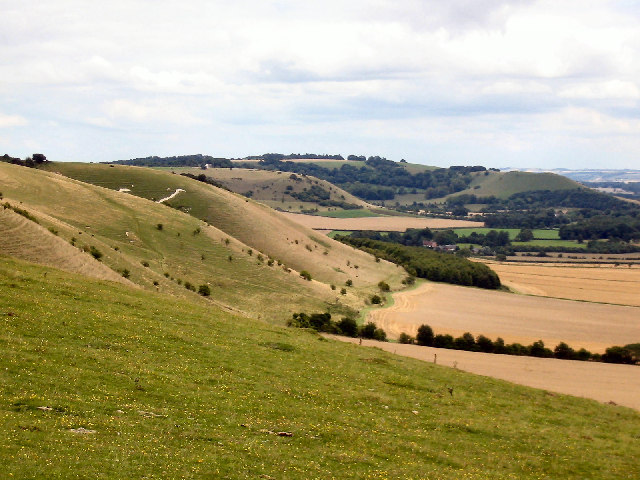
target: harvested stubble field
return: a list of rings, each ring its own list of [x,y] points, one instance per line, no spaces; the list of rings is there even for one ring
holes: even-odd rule
[[[603,402],[610,402],[640,410],[640,373],[637,366],[526,357],[500,355],[425,347],[416,345],[397,344],[364,340],[363,345],[376,347],[400,355],[426,361],[433,362],[436,354],[438,364],[481,375],[488,376],[548,391],[588,398]],[[335,336],[336,339],[356,343],[357,339]]]
[[[332,218],[290,213],[282,213],[288,218],[302,225],[315,230],[352,230],[391,231],[404,231],[409,228],[459,228],[466,227],[483,226],[482,223],[463,220],[391,216],[370,217],[360,218]]]
[[[421,324],[429,324],[438,333],[458,336],[467,331],[475,335],[482,334],[493,339],[501,337],[508,343],[518,342],[526,345],[541,339],[551,348],[563,341],[576,349],[583,347],[593,352],[602,353],[610,346],[640,342],[640,307],[602,304],[520,295],[430,282],[423,284],[412,290],[394,294],[395,303],[390,308],[371,311],[368,317],[394,338],[402,332],[414,335]]]
[[[640,266],[618,266],[602,264],[576,266],[564,264],[525,264],[485,261],[488,266],[498,273],[503,283],[519,293],[531,295],[624,305],[640,306]]]

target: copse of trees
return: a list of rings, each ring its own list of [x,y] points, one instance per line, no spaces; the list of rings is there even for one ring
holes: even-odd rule
[[[19,158],[9,156],[7,153],[0,157],[0,161],[7,163],[34,168],[44,163],[47,163],[48,161],[45,155],[40,153],[34,153],[31,157],[27,157],[23,160]]]
[[[497,274],[487,266],[483,264],[472,262],[464,258],[444,253],[435,252],[425,248],[407,246],[362,238],[355,238],[343,236],[336,236],[337,240],[355,247],[404,267],[410,275],[434,281],[491,289],[498,289],[501,285],[500,280]]]
[[[344,317],[338,322],[333,321],[330,313],[314,313],[310,314],[304,313],[294,313],[291,318],[287,321],[287,326],[301,328],[309,328],[319,332],[328,333],[353,337],[358,337],[383,341],[387,340],[386,332],[380,328],[373,322],[369,322],[363,326],[358,326],[356,321],[350,317]]]
[[[613,217],[605,215],[598,215],[577,222],[572,224],[562,226],[559,230],[560,239],[571,240],[610,239],[621,240],[627,242],[640,239],[640,216],[625,216]]]
[[[494,341],[483,335],[474,336],[468,332],[456,338],[448,334],[440,334],[434,335],[433,329],[428,325],[422,324],[418,329],[415,341],[417,345],[449,349],[521,356],[530,356],[542,358],[553,358],[569,360],[592,361],[600,361],[609,363],[635,364],[640,363],[640,344],[629,344],[623,347],[615,346],[607,348],[605,354],[593,354],[585,349],[575,350],[564,342],[559,343],[553,350],[547,348],[541,339],[527,346],[518,343],[506,344],[500,336]],[[414,339],[404,332],[399,337],[399,343],[414,343]]]
[[[126,160],[121,160],[110,162],[103,162],[109,164],[115,164],[139,166],[160,167],[180,167],[184,166],[195,167],[202,167],[207,164],[217,168],[232,168],[233,164],[229,159],[223,158],[215,158],[208,155],[197,154],[190,155],[163,157],[153,156],[137,158]]]

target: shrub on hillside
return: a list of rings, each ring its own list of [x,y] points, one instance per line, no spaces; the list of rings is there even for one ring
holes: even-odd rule
[[[347,317],[343,317],[337,324],[338,328],[343,335],[351,337],[357,337],[358,333],[358,327],[357,323],[353,318]]]
[[[416,337],[416,341],[418,345],[427,346],[433,346],[434,342],[434,335],[433,331],[431,327],[423,323],[418,329]]]
[[[198,293],[203,296],[210,296],[211,292],[209,285],[205,284],[203,284],[198,287]]]
[[[303,269],[300,273],[300,277],[308,281],[311,281],[312,278],[310,273],[308,271],[304,270]]]

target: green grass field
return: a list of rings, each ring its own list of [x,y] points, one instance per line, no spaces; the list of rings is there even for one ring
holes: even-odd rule
[[[253,478],[322,479],[328,478],[537,479],[627,479],[640,477],[639,413],[628,409],[541,391],[385,353],[379,350],[327,341],[309,332],[274,326],[223,313],[219,309],[155,293],[97,281],[0,257],[0,385],[0,467],[4,478],[26,479],[83,478],[139,478],[156,479]]]
[[[512,242],[512,245],[517,246],[523,246],[521,245],[530,246],[554,247],[573,248],[577,248],[586,249],[588,244],[584,243],[581,244],[576,241],[568,240],[541,240],[535,239],[528,242]]]
[[[317,215],[326,217],[337,218],[355,218],[372,217],[376,217],[381,216],[367,209],[355,209],[353,210],[337,210],[318,212]]]
[[[482,234],[487,234],[490,230],[505,231],[509,232],[509,237],[512,241],[517,236],[521,229],[505,228],[458,228],[453,230],[458,236],[467,236],[473,233]],[[535,229],[532,230],[535,240],[559,240],[558,230],[546,229]]]

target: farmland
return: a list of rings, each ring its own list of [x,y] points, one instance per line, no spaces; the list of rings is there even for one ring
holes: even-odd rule
[[[622,305],[630,305],[640,307],[639,287],[640,283],[640,267],[636,266],[631,267],[600,264],[577,266],[556,263],[552,264],[526,264],[505,262],[483,261],[498,273],[503,283],[518,292],[525,294]]]
[[[565,342],[576,349],[583,347],[590,351],[603,353],[606,348],[615,345],[623,345],[640,341],[640,307],[612,305],[519,295],[437,283],[424,283],[415,289],[394,294],[394,304],[389,308],[370,311],[369,318],[383,328],[392,336],[398,336],[402,331],[414,336],[419,325],[427,323],[438,333],[445,333],[458,336],[467,331],[476,336],[482,334],[493,339],[501,337],[508,343],[530,344],[540,339],[552,348],[560,342]]]
[[[404,231],[408,228],[449,228],[477,226],[480,222],[475,222],[464,220],[418,217],[402,217],[398,216],[359,218],[333,218],[287,213],[282,213],[288,218],[309,228],[320,230],[352,230],[393,231]]]

